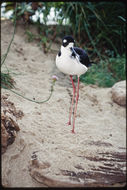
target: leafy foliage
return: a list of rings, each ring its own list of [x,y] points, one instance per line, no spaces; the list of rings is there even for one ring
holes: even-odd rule
[[[106,60],[101,60],[98,65],[93,65],[85,74],[80,77],[81,81],[86,83],[89,84],[95,84],[101,87],[112,87],[114,84],[115,83],[122,80],[125,80],[126,78],[125,64],[126,62],[125,55],[122,56],[122,57],[118,55],[116,58],[113,57]]]
[[[97,54],[98,48],[100,52],[102,52],[100,48],[101,47],[105,47],[105,48],[110,50],[111,51],[113,50],[115,55],[120,54],[122,54],[125,50],[125,42],[126,44],[125,36],[126,32],[125,13],[125,4],[121,2],[71,2],[67,2],[63,4],[59,4],[58,8],[57,6],[57,2],[56,4],[55,2],[57,11],[59,10],[59,17],[60,15],[62,20],[65,18],[69,18],[72,29],[73,34],[81,44],[84,42],[90,43],[90,47],[92,45],[94,49],[93,52],[94,50]],[[96,52],[95,47],[97,47],[97,51]]]
[[[46,25],[48,20],[48,16],[52,7],[54,7],[55,13],[55,20],[62,26],[64,19],[68,19],[71,27],[71,31],[72,35],[76,38],[80,45],[83,45],[88,48],[92,45],[93,49],[92,48],[93,54],[101,56],[101,52],[105,53],[105,50],[108,49],[111,51],[113,51],[115,56],[118,54],[122,55],[125,50],[126,40],[125,36],[126,32],[126,21],[125,17],[126,15],[125,4],[122,2],[108,2],[104,1],[100,2],[90,2],[88,1],[86,2],[34,2],[30,3],[26,2],[18,3],[17,12],[17,16],[24,19],[25,22],[32,21],[32,15],[35,15],[36,10],[39,14],[43,13],[43,26],[44,30],[47,31],[48,29],[44,25]],[[10,7],[11,9],[15,7],[15,2],[7,2],[5,11],[8,11]],[[40,18],[38,17],[37,23],[40,24]]]

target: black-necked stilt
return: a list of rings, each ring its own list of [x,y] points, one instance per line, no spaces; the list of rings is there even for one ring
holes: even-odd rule
[[[77,75],[78,77],[77,93],[76,98],[76,102],[74,111],[73,124],[72,132],[74,133],[75,123],[76,114],[78,101],[79,95],[79,77],[86,72],[87,72],[89,65],[90,67],[92,62],[89,61],[89,58],[85,51],[82,49],[74,46],[75,41],[74,41],[73,37],[69,36],[65,36],[62,40],[62,43],[61,48],[59,52],[56,57],[56,65],[59,70],[65,74],[66,74],[70,75],[71,83],[72,81],[73,90],[73,94],[71,106],[70,110],[69,119],[68,125],[71,125],[71,118],[72,112],[75,96],[76,89],[73,80],[72,75]]]

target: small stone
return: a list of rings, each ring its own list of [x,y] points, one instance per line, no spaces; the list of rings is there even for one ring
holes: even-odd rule
[[[126,81],[121,81],[116,83],[115,83],[112,88],[111,90],[112,94],[112,97],[113,101],[119,105],[124,106],[126,105]]]

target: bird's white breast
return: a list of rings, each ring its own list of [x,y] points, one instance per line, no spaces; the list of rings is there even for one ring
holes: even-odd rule
[[[66,74],[73,75],[77,75],[79,76],[85,73],[88,69],[87,67],[79,62],[78,59],[71,57],[71,52],[70,50],[65,48],[62,45],[61,47],[61,54],[59,57],[57,54],[56,59],[56,65],[58,69],[62,72]]]

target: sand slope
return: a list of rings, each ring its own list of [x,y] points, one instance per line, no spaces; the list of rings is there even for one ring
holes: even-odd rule
[[[32,152],[39,151],[40,163],[47,162],[51,165],[50,170],[44,169],[44,172],[40,171],[40,176],[42,174],[55,180],[63,180],[66,182],[71,183],[75,182],[74,179],[69,177],[69,175],[65,175],[65,171],[60,174],[61,170],[72,171],[76,173],[80,171],[84,172],[87,176],[88,172],[92,171],[90,178],[91,178],[93,172],[93,178],[91,182],[88,177],[86,181],[84,177],[78,176],[79,181],[77,182],[87,186],[95,182],[97,184],[108,184],[120,182],[125,182],[125,172],[126,124],[126,114],[125,107],[122,107],[113,102],[111,98],[111,88],[99,88],[93,85],[85,85],[80,82],[80,94],[77,112],[75,135],[71,133],[72,126],[67,126],[69,109],[71,100],[72,88],[69,76],[63,74],[58,71],[55,65],[55,53],[44,54],[34,42],[28,44],[24,31],[23,26],[18,26],[16,30],[14,41],[6,61],[7,66],[14,72],[21,75],[13,75],[13,77],[16,82],[16,90],[25,96],[30,98],[34,98],[39,101],[44,100],[49,96],[50,88],[52,80],[52,75],[57,75],[59,79],[56,83],[53,94],[50,100],[43,104],[38,104],[27,101],[7,90],[2,89],[2,95],[8,95],[8,99],[14,103],[17,109],[23,110],[24,116],[21,120],[17,121],[20,128],[20,130],[14,143],[8,147],[7,151],[2,156],[2,185],[10,187],[43,187],[47,185],[36,181],[38,176],[33,172],[34,179],[31,177],[29,169]],[[2,21],[1,26],[1,38],[2,54],[5,52],[11,37],[13,29],[13,27],[10,21]],[[107,177],[102,175],[104,180],[94,177],[95,171],[99,173],[107,173]],[[110,179],[109,170],[103,167],[111,168],[113,177],[117,175],[120,177]],[[58,50],[59,46],[60,45],[52,45],[53,50]],[[111,164],[109,166],[105,164]]]

